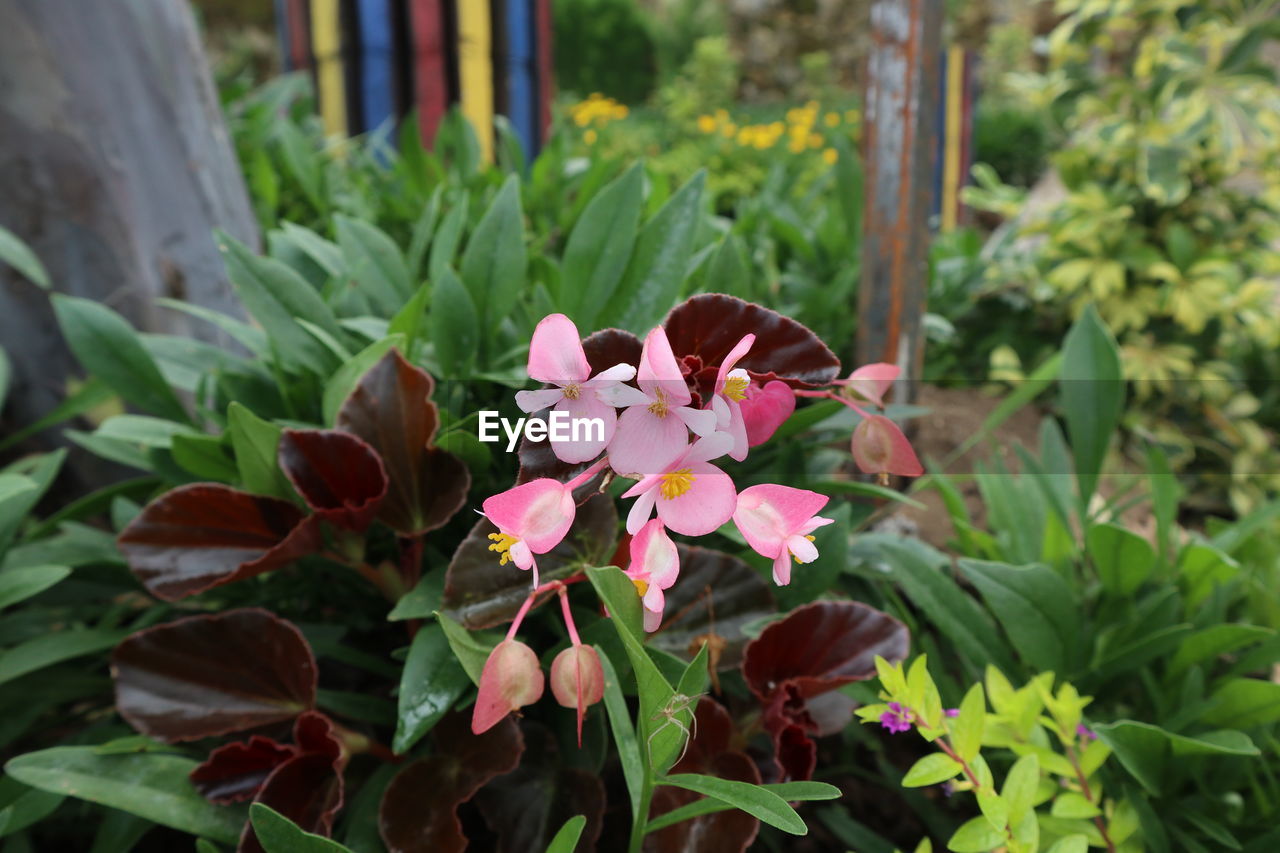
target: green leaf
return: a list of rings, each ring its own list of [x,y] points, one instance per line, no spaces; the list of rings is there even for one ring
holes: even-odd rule
[[[592,198],[578,219],[565,247],[561,269],[560,308],[583,329],[594,328],[595,318],[609,302],[625,272],[636,241],[643,201],[643,165],[636,163]]]
[[[1079,834],[1074,834],[1060,839],[1056,842],[1048,849],[1047,853],[1087,853],[1088,845],[1088,840],[1087,836]]]
[[[735,806],[723,801],[707,797],[692,802],[654,818],[644,827],[646,835],[675,824],[701,816],[728,810]],[[761,788],[777,795],[787,802],[813,801],[837,799],[841,796],[840,789],[827,783],[804,781],[760,785]]]
[[[997,794],[986,789],[976,791],[976,799],[983,815],[988,821],[992,828],[1002,833],[1008,824],[1008,807],[1004,800]]]
[[[1155,569],[1156,553],[1147,540],[1115,523],[1094,524],[1088,531],[1087,542],[1089,556],[1097,570],[1104,589],[1114,597],[1127,597],[1137,590]]]
[[[922,787],[938,784],[952,779],[962,771],[962,764],[942,753],[931,753],[918,760],[907,772],[901,782],[903,787]]]
[[[776,794],[754,784],[698,774],[678,774],[659,778],[657,784],[678,787],[718,799],[753,816],[771,826],[794,835],[804,835],[808,833],[805,823],[788,803]]]
[[[1028,754],[1019,758],[1009,770],[1000,793],[1002,799],[1008,807],[1008,820],[1010,825],[1017,825],[1032,808],[1040,780],[1040,764],[1036,755]]]
[[[304,831],[290,820],[264,804],[255,802],[250,806],[250,817],[255,835],[266,853],[352,853],[350,849],[328,838]]]
[[[1065,414],[1074,461],[1081,508],[1086,508],[1095,491],[1111,438],[1118,425],[1125,398],[1124,376],[1117,343],[1091,303],[1070,330],[1064,343],[1062,367],[1059,382],[1062,408]]]
[[[149,413],[183,423],[191,423],[186,411],[139,340],[137,333],[123,317],[105,306],[91,300],[54,293],[52,300],[55,315],[68,345],[86,372],[101,379],[126,401]]]
[[[451,267],[445,266],[435,282],[432,295],[430,320],[433,342],[443,378],[462,379],[468,377],[476,353],[480,345],[480,322],[477,310],[470,294]]]
[[[6,400],[10,385],[12,373],[12,368],[11,363],[3,348],[0,348],[0,409],[2,409]]]
[[[459,699],[470,686],[469,676],[453,653],[450,643],[441,624],[424,624],[415,635],[405,662],[399,688],[397,725],[392,744],[393,752],[403,754],[428,732]]]
[[[567,820],[553,838],[547,848],[546,853],[573,853],[586,824],[586,816],[578,815]]]
[[[438,280],[444,268],[452,264],[456,255],[466,221],[469,196],[463,195],[444,217],[433,239],[428,266],[428,279],[433,282]]]
[[[628,708],[615,668],[602,647],[594,646],[600,659],[604,676],[604,702],[611,731],[623,771],[629,795],[633,822],[640,820],[644,817],[639,815],[640,803],[646,770]]]
[[[473,298],[481,327],[494,330],[512,310],[525,286],[526,258],[518,176],[510,175],[504,182],[489,208],[481,218],[469,240],[461,261],[461,278]],[[489,340],[487,336],[479,342],[484,347]]]
[[[138,445],[144,448],[161,448],[168,449],[171,445],[173,437],[180,434],[199,436],[204,435],[184,424],[158,418],[140,415],[122,414],[112,416],[103,422],[93,433],[96,437],[116,440]]]
[[[996,832],[985,817],[975,817],[962,824],[948,841],[947,849],[956,853],[986,853],[1005,844],[1006,840],[1003,832]]]
[[[611,325],[641,334],[655,325],[672,306],[678,297],[693,248],[693,242],[702,213],[702,200],[706,171],[699,171],[644,225],[640,232],[625,274],[599,321],[600,325]]]
[[[370,344],[339,367],[326,382],[322,398],[322,410],[323,424],[332,427],[336,422],[338,412],[362,376],[389,351],[393,348],[404,351],[404,338],[398,334],[391,334]]]
[[[228,431],[241,487],[251,493],[288,499],[292,498],[293,490],[278,464],[277,458],[279,442],[283,429],[275,424],[260,418],[240,403],[232,401],[228,408]]]
[[[0,685],[22,676],[60,662],[113,647],[126,635],[125,631],[97,629],[70,629],[41,635],[10,648],[0,653]]]
[[[405,340],[405,352],[412,353],[432,298],[433,288],[431,282],[423,282],[414,293],[413,297],[394,314],[388,326],[388,335],[403,335]]]
[[[47,271],[33,251],[11,231],[0,225],[0,263],[8,264],[39,287],[49,291],[51,284]]]
[[[239,470],[235,461],[227,456],[221,439],[215,436],[201,435],[177,434],[172,437],[170,448],[175,462],[187,471],[202,480],[230,483],[235,482],[239,477]]]
[[[434,615],[445,635],[455,657],[473,684],[478,686],[483,667],[497,642],[482,642],[476,637],[485,635],[481,632],[472,632],[445,614],[437,611]]]
[[[1250,678],[1237,678],[1227,682],[1210,697],[1213,705],[1201,718],[1206,724],[1226,728],[1246,729],[1270,724],[1280,719],[1280,683]]]
[[[1071,819],[1086,819],[1101,815],[1101,810],[1081,794],[1077,792],[1068,791],[1060,793],[1055,797],[1050,813],[1055,817]]]
[[[39,594],[67,577],[71,571],[68,567],[55,565],[39,565],[20,568],[11,568],[0,572],[0,610]]]
[[[968,762],[976,758],[980,750],[985,730],[986,706],[984,690],[981,684],[975,684],[969,689],[961,703],[958,714],[951,726],[951,745],[961,759]]]
[[[1048,567],[1039,564],[1017,567],[995,562],[961,559],[958,563],[961,570],[975,585],[1009,636],[1011,644],[1032,667],[1041,671],[1062,671],[1070,666],[1075,656],[1080,620],[1074,595],[1062,577]]]
[[[393,240],[373,224],[338,214],[334,219],[338,242],[345,258],[348,271],[383,316],[393,316],[411,296],[413,288],[409,269],[399,248]]]
[[[237,843],[245,818],[245,809],[215,806],[195,791],[187,777],[198,763],[188,758],[162,753],[99,754],[89,745],[52,748],[19,756],[6,763],[5,772],[24,784],[43,790],[75,797],[128,812],[158,824],[232,845]]]
[[[1275,630],[1255,625],[1228,623],[1214,625],[1191,634],[1182,641],[1169,664],[1170,675],[1180,674],[1191,666],[1252,644],[1277,636]]]

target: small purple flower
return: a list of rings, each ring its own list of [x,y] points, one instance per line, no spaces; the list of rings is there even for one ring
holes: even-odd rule
[[[912,716],[910,710],[905,708],[899,702],[889,702],[887,711],[880,716],[880,724],[892,733],[902,733],[908,731],[912,728]]]
[[[1086,742],[1097,738],[1096,734],[1093,732],[1082,723],[1078,723],[1076,729],[1076,734],[1082,741]]]
[[[960,712],[958,708],[944,709],[945,716],[949,718],[953,718],[958,717]]]

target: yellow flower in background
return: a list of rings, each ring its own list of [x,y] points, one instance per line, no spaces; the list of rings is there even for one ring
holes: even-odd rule
[[[838,160],[838,152],[833,148],[827,148],[823,150],[822,155],[823,162],[828,165],[834,165]]]
[[[810,148],[820,148],[824,145],[825,141],[824,137],[820,134],[816,133],[810,133],[807,137],[807,143]]]
[[[717,121],[713,116],[704,114],[698,117],[697,122],[697,127],[699,131],[705,134],[709,134],[715,132],[717,125]]]
[[[729,138],[733,138],[737,132],[737,127],[733,122],[729,122],[721,127],[721,132],[724,137]]]
[[[860,119],[860,114],[858,110],[854,109],[851,109],[844,112],[844,120],[848,123],[857,123]]]
[[[803,153],[806,149],[806,145],[804,139],[798,139],[794,137],[788,142],[788,150],[792,153],[798,154]]]
[[[598,138],[597,132],[593,129],[588,129],[583,136],[585,142],[590,145],[595,143]]]
[[[824,122],[827,127],[833,128],[839,125],[841,121],[840,116],[834,112],[827,112],[824,118]]]

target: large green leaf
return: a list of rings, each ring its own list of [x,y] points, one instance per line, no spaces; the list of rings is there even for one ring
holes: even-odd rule
[[[1064,672],[1074,665],[1081,623],[1073,592],[1061,576],[1048,567],[1037,564],[1019,567],[995,562],[961,559],[958,566],[977,588],[1008,635],[1012,645],[1029,665],[1039,671]]]
[[[625,274],[603,314],[598,318],[599,325],[614,326],[643,334],[656,324],[674,304],[680,292],[702,214],[702,203],[706,172],[700,170],[641,229]]]
[[[1064,345],[1059,380],[1061,405],[1065,416],[1073,454],[1081,507],[1086,507],[1095,491],[1111,438],[1118,425],[1125,398],[1124,374],[1116,341],[1101,319],[1093,305],[1089,305],[1068,333]]]
[[[1088,554],[1096,569],[1104,589],[1112,596],[1124,597],[1133,594],[1151,574],[1155,567],[1156,553],[1152,546],[1142,537],[1115,523],[1093,524],[1087,535]]]
[[[10,230],[0,226],[0,262],[11,266],[35,284],[46,290],[50,289],[51,285],[47,271],[33,251]]]
[[[777,794],[758,785],[744,782],[697,774],[676,774],[659,778],[658,783],[682,788],[720,800],[750,814],[763,822],[794,835],[806,835],[808,830],[804,822],[790,805]]]
[[[561,270],[560,309],[577,323],[581,329],[592,329],[595,318],[609,302],[625,271],[637,238],[637,228],[642,210],[644,171],[641,163],[636,163],[593,197],[577,221],[565,247]]]
[[[195,791],[187,777],[198,763],[185,757],[157,752],[101,754],[93,747],[70,746],[52,748],[19,756],[9,761],[4,770],[11,776],[26,785],[43,790],[75,797],[128,812],[158,824],[232,845],[237,842],[247,814],[243,808],[214,806]]]
[[[263,803],[253,803],[250,808],[250,816],[254,832],[266,853],[353,853],[350,849],[339,843],[319,835],[307,832],[279,813]]]
[[[1250,739],[1241,732],[1228,730],[1206,733],[1194,737],[1175,734],[1154,725],[1128,720],[1122,720],[1112,723],[1091,726],[1103,742],[1110,746],[1121,763],[1145,789],[1158,796],[1163,788],[1170,768],[1170,762],[1177,758],[1201,755],[1238,756],[1255,756],[1260,754]]]
[[[246,491],[256,494],[288,499],[292,497],[293,490],[278,464],[277,457],[282,427],[260,418],[240,403],[232,401],[228,409],[228,431],[241,486]]]
[[[340,215],[335,217],[337,236],[349,274],[364,291],[376,308],[385,316],[393,316],[413,292],[412,280],[404,257],[396,243],[382,231],[370,223]]]
[[[105,650],[114,646],[126,635],[125,631],[94,629],[72,629],[61,631],[56,631],[33,638],[0,653],[0,685],[27,674],[69,659]]]
[[[54,311],[65,339],[83,368],[89,373],[101,379],[126,401],[149,413],[172,420],[187,423],[189,418],[184,408],[152,359],[140,342],[137,333],[123,317],[105,306],[91,300],[58,294],[51,297]]]
[[[433,285],[430,320],[432,335],[442,380],[466,379],[480,343],[480,322],[477,310],[471,295],[451,267],[445,265]]]
[[[1237,678],[1227,682],[1215,692],[1211,698],[1213,705],[1201,718],[1207,725],[1245,729],[1267,725],[1280,720],[1280,683],[1250,678]]]
[[[67,567],[56,565],[38,565],[0,571],[0,610],[34,596],[58,583],[69,575],[71,570]]]
[[[397,726],[393,741],[393,750],[398,754],[404,753],[429,731],[458,700],[471,684],[468,674],[459,663],[441,625],[428,623],[422,626],[415,635],[405,662],[399,689]]]
[[[509,315],[525,287],[526,257],[518,176],[511,175],[506,180],[471,235],[461,261],[461,278],[472,296],[482,329],[495,330],[502,320]],[[482,346],[488,340],[487,336],[481,340]]]

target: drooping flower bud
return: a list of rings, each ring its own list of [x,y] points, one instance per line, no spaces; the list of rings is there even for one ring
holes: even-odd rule
[[[516,640],[508,639],[495,646],[487,660],[481,674],[477,698],[473,711],[472,732],[480,734],[497,724],[512,711],[537,701],[543,695],[545,680],[537,656],[530,647]]]
[[[795,410],[796,404],[795,395],[790,386],[779,380],[772,380],[762,387],[753,383],[746,388],[744,397],[740,404],[749,446],[753,447],[765,443]]]
[[[576,708],[579,746],[581,742],[582,724],[586,709],[603,698],[604,686],[603,669],[598,655],[593,647],[581,644],[574,644],[557,655],[551,666],[551,685],[553,694],[560,705],[569,708]]]
[[[850,446],[856,463],[863,472],[883,475],[920,476],[925,472],[903,431],[890,418],[880,415],[870,415],[857,425]]]

